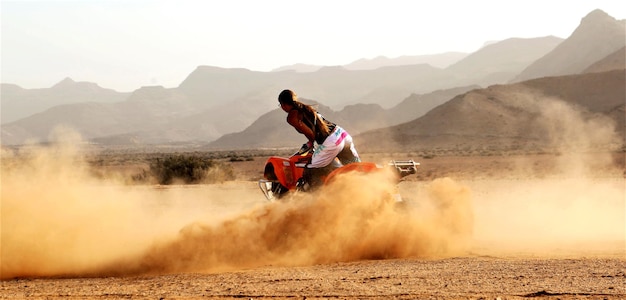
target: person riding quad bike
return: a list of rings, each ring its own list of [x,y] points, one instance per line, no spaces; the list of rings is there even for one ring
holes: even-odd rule
[[[304,135],[308,140],[300,151],[307,151],[313,148],[313,153],[310,163],[306,164],[302,179],[299,185],[305,189],[309,186],[314,189],[322,184],[320,178],[329,173],[333,170],[344,165],[361,161],[350,134],[344,129],[338,125],[326,119],[311,106],[298,101],[297,95],[293,91],[286,89],[279,94],[278,99],[281,108],[288,113],[287,118],[287,123],[294,127],[296,131]],[[318,145],[314,148],[315,143]]]

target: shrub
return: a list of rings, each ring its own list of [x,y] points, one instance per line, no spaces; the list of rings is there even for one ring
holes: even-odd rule
[[[249,156],[231,156],[229,160],[231,162],[238,162],[249,161],[253,161],[254,159],[253,157]]]
[[[158,183],[166,185],[178,181],[180,181],[186,184],[209,183],[222,182],[226,180],[230,180],[234,179],[234,172],[230,166],[224,165],[209,159],[205,159],[197,156],[189,156],[180,155],[176,156],[169,156],[165,158],[158,158],[150,163],[150,172],[156,179]]]

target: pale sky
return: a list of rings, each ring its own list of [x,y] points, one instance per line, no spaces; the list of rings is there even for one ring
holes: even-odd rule
[[[206,65],[228,68],[244,68],[256,71],[268,71],[283,66],[299,63],[328,66],[348,64],[358,59],[382,56],[393,58],[405,55],[423,55],[450,52],[474,52],[487,42],[516,37],[529,38],[549,36],[568,38],[584,16],[595,9],[600,9],[617,19],[626,19],[626,0],[583,0],[561,1],[539,0],[512,1],[492,0],[412,0],[327,0],[307,1],[285,0],[105,0],[59,1],[1,0],[1,82],[16,84],[24,88],[48,88],[67,77],[77,81],[87,81],[122,92],[129,92],[147,85],[161,85],[167,88],[177,87],[197,66]]]

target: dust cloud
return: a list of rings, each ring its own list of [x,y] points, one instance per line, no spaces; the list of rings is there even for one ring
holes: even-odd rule
[[[80,276],[86,274],[96,274],[113,261],[125,257],[139,257],[156,241],[176,236],[181,228],[196,220],[202,220],[207,224],[217,223],[231,217],[251,204],[242,202],[226,206],[224,196],[234,197],[245,195],[247,191],[231,191],[228,187],[218,190],[209,190],[204,186],[180,187],[126,186],[118,182],[93,178],[79,146],[80,140],[63,138],[54,145],[47,147],[24,147],[19,154],[7,149],[2,149],[1,190],[1,278],[51,276]],[[211,201],[212,197],[220,200]]]
[[[556,179],[498,180],[474,182],[468,183],[475,194],[475,252],[483,254],[512,254],[555,257],[568,256],[580,257],[581,255],[626,257],[625,185],[624,180],[618,180],[574,178],[560,178]]]
[[[622,161],[616,163],[611,153],[622,147],[624,140],[616,132],[612,120],[602,115],[590,113],[568,104],[557,98],[540,96],[536,97],[524,96],[522,100],[527,109],[538,114],[537,127],[547,139],[549,148],[557,152],[550,165],[533,165],[532,160],[520,158],[517,163],[518,174],[529,174],[528,168],[535,169],[535,175],[529,178],[521,175],[518,179],[486,180],[466,182],[474,192],[475,230],[475,251],[485,254],[517,254],[539,256],[563,256],[602,255],[626,257],[626,182],[623,176],[625,168]]]
[[[470,190],[449,179],[435,180],[420,207],[395,202],[396,186],[388,180],[390,174],[383,173],[373,176],[343,176],[318,193],[299,193],[283,201],[267,202],[257,187],[238,182],[214,185],[160,187],[156,186],[127,186],[114,181],[107,181],[91,176],[81,153],[79,140],[71,139],[46,147],[28,147],[20,150],[19,156],[8,150],[2,151],[2,233],[1,278],[61,276],[65,277],[116,276],[178,272],[213,272],[270,265],[293,266],[356,260],[413,257],[443,257],[463,252],[471,235],[472,219]]]
[[[616,137],[602,120],[556,102],[543,101],[545,106],[536,108],[542,115],[536,124],[542,124],[556,147],[563,147],[562,155],[556,157],[556,170],[530,178],[463,180],[441,178],[428,182],[403,182],[406,202],[395,202],[396,185],[388,180],[389,174],[345,175],[317,193],[299,193],[278,202],[266,202],[257,187],[248,182],[235,182],[217,185],[159,187],[155,186],[130,186],[91,177],[75,136],[48,147],[22,149],[19,158],[6,149],[2,151],[1,278],[52,276],[116,276],[186,272],[216,272],[266,266],[299,266],[370,259],[407,258],[437,258],[464,255],[518,254],[555,256],[605,253],[609,255],[624,255],[625,219],[625,184],[623,178],[588,176],[598,165],[611,165],[612,158],[594,154],[592,161],[580,149],[593,150],[598,143],[611,143]],[[527,162],[519,160],[520,169],[527,167]]]
[[[470,236],[472,217],[469,191],[449,179],[433,182],[429,211],[412,208],[396,202],[393,196],[394,185],[387,180],[390,174],[380,174],[366,176],[355,174],[343,176],[319,193],[294,195],[287,200],[267,204],[216,226],[211,226],[198,222],[185,227],[174,240],[151,247],[145,256],[133,261],[121,261],[112,268],[124,274],[161,272],[204,271],[212,272],[271,265],[296,266],[367,259],[378,259],[410,257],[442,257],[463,251],[466,244],[462,242]]]

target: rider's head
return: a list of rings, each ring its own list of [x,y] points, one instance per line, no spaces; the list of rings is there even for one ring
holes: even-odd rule
[[[286,89],[281,92],[278,97],[278,100],[280,104],[284,104],[293,105],[297,100],[297,96],[293,91]]]

